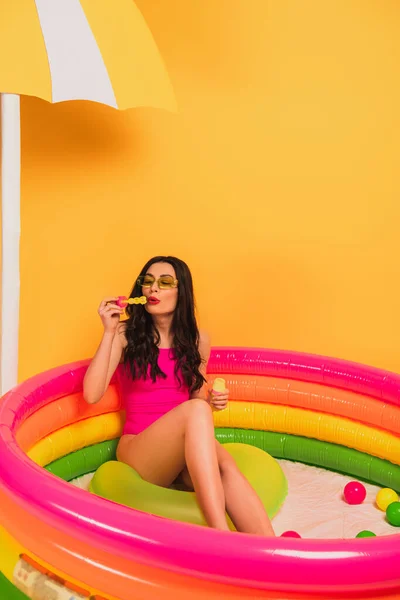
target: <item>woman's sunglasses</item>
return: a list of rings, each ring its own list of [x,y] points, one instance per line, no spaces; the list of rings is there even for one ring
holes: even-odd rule
[[[156,281],[159,289],[167,289],[176,288],[178,284],[178,280],[170,276],[165,276],[161,277],[156,280],[154,276],[150,275],[141,275],[137,280],[138,285],[142,287],[148,288],[152,286]]]

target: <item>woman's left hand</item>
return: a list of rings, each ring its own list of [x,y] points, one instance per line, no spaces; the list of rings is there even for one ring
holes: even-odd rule
[[[226,408],[228,403],[229,395],[229,391],[230,390],[226,389],[222,392],[218,392],[211,390],[210,393],[210,405],[214,408],[218,410],[222,410]]]

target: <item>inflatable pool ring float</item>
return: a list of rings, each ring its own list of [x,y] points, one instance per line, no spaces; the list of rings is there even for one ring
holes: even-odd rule
[[[67,483],[76,477],[97,471],[104,463],[115,460],[116,447],[123,428],[124,413],[114,380],[100,403],[88,406],[82,399],[82,383],[89,361],[81,361],[39,374],[10,391],[0,402],[0,597],[15,600],[33,597],[34,589],[50,589],[62,599],[130,600],[134,597],[150,599],[199,600],[237,600],[245,598],[327,598],[340,598],[396,599],[400,597],[400,577],[398,567],[400,535],[368,538],[315,540],[284,537],[270,538],[218,531],[145,513],[91,494]],[[224,377],[231,396],[227,409],[213,412],[217,439],[222,443],[240,443],[257,447],[274,457],[294,460],[327,468],[400,492],[400,375],[341,360],[292,352],[245,348],[213,348],[209,363],[209,379]]]
[[[104,498],[132,508],[174,520],[205,526],[206,522],[196,500],[196,494],[192,492],[182,491],[160,487],[144,481],[133,468],[123,463],[115,461],[109,461],[99,467],[90,484],[90,491]],[[287,494],[287,481],[279,463],[268,454],[258,448],[245,444],[229,443],[224,446],[235,460],[240,470],[257,492],[270,518],[277,513]]]

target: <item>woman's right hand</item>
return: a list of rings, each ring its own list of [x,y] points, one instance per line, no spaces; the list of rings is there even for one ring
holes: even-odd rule
[[[124,312],[124,308],[119,307],[116,303],[119,297],[108,297],[103,299],[98,308],[98,313],[100,317],[104,327],[105,332],[115,332],[117,328],[120,321],[120,315]]]

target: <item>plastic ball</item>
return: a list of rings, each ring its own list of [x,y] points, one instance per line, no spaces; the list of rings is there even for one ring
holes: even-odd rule
[[[368,530],[362,530],[364,531],[360,531],[356,536],[356,538],[363,538],[376,537],[376,534]]]
[[[386,512],[386,516],[389,523],[394,526],[399,527],[400,525],[400,502],[393,502],[387,507]]]
[[[280,537],[288,537],[297,538],[301,538],[301,535],[295,531],[286,531],[282,533]]]
[[[365,500],[366,496],[366,489],[364,485],[359,482],[355,481],[350,481],[352,482],[347,483],[345,487],[343,492],[344,498],[347,503],[352,505],[361,504]]]
[[[382,488],[378,493],[376,497],[376,503],[379,509],[385,512],[387,508],[391,503],[399,501],[399,497],[397,493],[393,490],[389,488]]]

